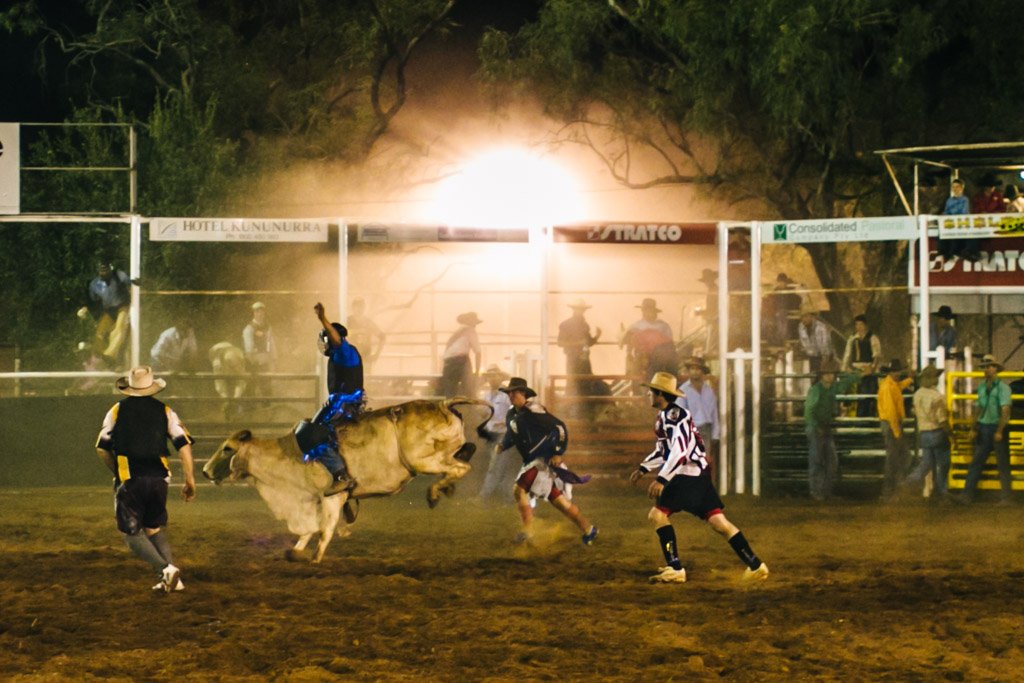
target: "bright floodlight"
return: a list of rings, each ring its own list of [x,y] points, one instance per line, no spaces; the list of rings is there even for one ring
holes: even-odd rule
[[[583,201],[573,178],[558,165],[518,149],[501,149],[486,152],[463,165],[459,171],[439,184],[437,195],[427,209],[426,220],[456,226],[491,227],[528,227],[578,221],[583,217]]]

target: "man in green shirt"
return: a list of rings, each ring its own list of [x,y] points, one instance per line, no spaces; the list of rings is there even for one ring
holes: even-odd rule
[[[980,366],[984,372],[984,381],[978,386],[976,405],[978,409],[978,416],[975,425],[975,434],[972,460],[968,469],[961,500],[965,503],[971,503],[982,471],[990,453],[995,452],[1001,487],[1001,503],[1006,504],[1011,503],[1011,479],[1008,443],[1006,429],[1010,418],[1011,390],[1008,384],[998,379],[998,373],[1004,369],[1002,364],[995,360],[993,355],[989,354],[984,356]]]
[[[810,388],[806,397],[804,406],[805,428],[808,444],[808,475],[810,495],[815,501],[822,501],[830,497],[837,482],[838,462],[833,435],[833,425],[837,410],[837,395],[846,393],[861,377],[861,373],[845,375],[837,380],[838,363],[832,358],[823,361],[817,373],[818,379]]]

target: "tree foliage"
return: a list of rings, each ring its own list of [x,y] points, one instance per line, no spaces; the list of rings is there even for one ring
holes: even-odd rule
[[[619,182],[633,188],[689,183],[730,202],[753,201],[783,218],[829,217],[849,210],[869,215],[901,212],[884,190],[885,179],[872,150],[892,147],[997,140],[1024,134],[1018,110],[1024,98],[1024,57],[1016,46],[1024,24],[1019,8],[1009,0],[978,4],[892,0],[610,0],[605,4],[582,0],[547,0],[536,20],[514,34],[492,30],[482,41],[483,77],[501,97],[510,88],[535,94],[565,124],[560,140],[590,147]],[[826,287],[842,285],[839,252],[832,244],[810,247],[819,278]],[[900,266],[897,246],[885,244],[864,251],[866,271],[881,279]],[[833,312],[847,321],[851,317],[847,302],[833,297]]]

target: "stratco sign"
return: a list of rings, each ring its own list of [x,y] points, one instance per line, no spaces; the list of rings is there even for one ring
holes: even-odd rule
[[[807,220],[780,222],[759,222],[762,243],[795,243],[906,240],[914,239],[918,233],[917,222],[915,217],[882,217],[878,218],[862,218]]]
[[[20,214],[20,128],[18,123],[0,123],[0,214]]]
[[[633,224],[617,223],[609,224],[570,226],[554,226],[554,240],[560,242],[621,243],[648,244],[714,244],[717,224],[711,223]]]
[[[985,287],[1024,287],[1024,236],[985,239],[979,245],[980,258],[972,261],[953,256],[946,258],[939,253],[937,240],[932,237],[929,241],[930,256],[929,271],[929,286],[933,288],[942,287],[965,287],[983,291]],[[918,269],[912,259],[918,254],[916,249],[911,251],[912,257],[911,265],[915,286],[919,285]]]
[[[151,218],[150,223],[150,240],[154,241],[271,242],[327,242],[329,222],[323,221],[286,219],[231,219],[209,218]]]
[[[937,218],[940,238],[945,239],[959,239],[997,237],[1005,237],[1024,234],[1024,214],[974,214],[973,215],[943,216]]]

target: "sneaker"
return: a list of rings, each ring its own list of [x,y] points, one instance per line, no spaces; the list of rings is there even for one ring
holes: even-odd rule
[[[162,570],[161,577],[161,582],[164,592],[168,593],[175,590],[180,579],[180,571],[176,566],[169,564]]]
[[[742,577],[744,581],[763,581],[767,579],[769,575],[769,571],[767,566],[763,561],[756,569],[752,570],[749,567],[745,569]]]
[[[659,572],[649,578],[651,583],[682,583],[686,581],[686,573],[684,568],[676,569],[670,566],[666,566],[661,568]]]
[[[592,525],[589,531],[582,536],[582,543],[586,546],[592,545],[598,534],[598,531],[597,527]]]
[[[154,585],[151,589],[155,592],[170,592],[165,590],[163,580]],[[184,591],[185,587],[183,582],[179,577],[172,591],[177,592]]]

